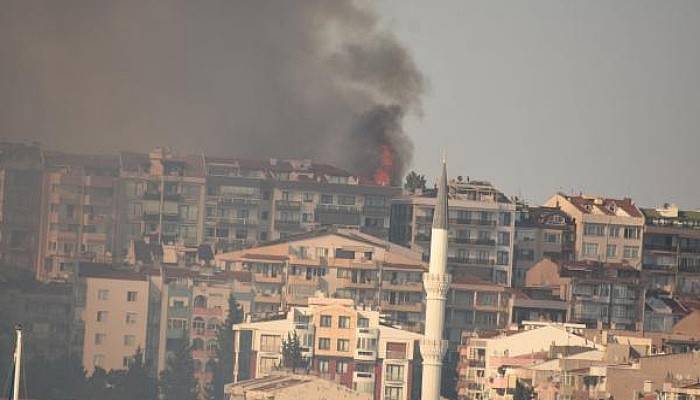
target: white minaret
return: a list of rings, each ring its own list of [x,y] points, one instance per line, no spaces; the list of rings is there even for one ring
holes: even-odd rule
[[[422,400],[440,400],[440,394],[442,361],[447,349],[447,341],[443,339],[443,331],[445,315],[446,299],[451,277],[447,273],[448,217],[448,195],[446,162],[443,158],[442,174],[438,183],[437,199],[433,219],[429,271],[422,276],[426,295],[425,335],[420,345],[420,349],[423,360],[422,383]]]

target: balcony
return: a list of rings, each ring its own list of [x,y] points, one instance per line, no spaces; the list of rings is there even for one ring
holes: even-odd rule
[[[448,257],[448,262],[454,264],[477,265],[495,265],[495,261],[492,259],[466,258],[468,257]]]
[[[254,275],[253,273],[254,280],[255,282],[264,283],[275,283],[280,284],[283,282],[283,278],[281,274],[282,273],[279,273],[275,275],[267,275],[259,273],[255,273]]]
[[[682,247],[678,250],[682,253],[691,253],[700,254],[700,247]]]
[[[423,292],[423,282],[407,281],[392,281],[386,280],[382,282],[382,288],[386,290],[404,291]]]
[[[223,316],[223,310],[220,308],[204,308],[194,307],[192,313],[193,315],[204,316],[216,316],[220,317]]]
[[[673,265],[665,265],[651,264],[645,263],[642,268],[646,271],[657,272],[673,272],[675,268]]]
[[[645,250],[650,250],[664,252],[676,252],[677,248],[675,246],[666,244],[649,243],[645,243],[643,246]]]
[[[458,244],[465,244],[485,246],[493,246],[496,244],[495,240],[491,239],[481,239],[461,238],[450,238],[449,241]]]
[[[355,226],[359,226],[361,221],[360,215],[360,211],[357,207],[349,206],[319,205],[315,211],[316,222],[322,225],[334,225]]]
[[[276,229],[281,230],[303,230],[300,220],[276,220],[274,221],[275,227]]]
[[[494,220],[467,219],[452,218],[448,220],[450,225],[461,225],[484,226],[489,226],[496,227],[496,221]]]
[[[373,217],[377,218],[386,217],[388,214],[388,208],[383,206],[371,206],[365,205],[362,209],[362,213],[367,217]]]
[[[258,205],[261,199],[255,198],[247,198],[231,197],[223,196],[218,199],[218,204],[223,207],[253,207]]]
[[[300,210],[301,208],[301,201],[281,200],[276,200],[275,203],[275,208],[279,210]]]
[[[255,295],[254,301],[257,303],[278,304],[281,304],[282,300],[281,295],[277,294],[265,294],[259,293]]]
[[[394,304],[387,301],[383,300],[379,303],[382,311],[391,311],[406,312],[410,312],[421,313],[423,310],[423,302],[414,303]]]

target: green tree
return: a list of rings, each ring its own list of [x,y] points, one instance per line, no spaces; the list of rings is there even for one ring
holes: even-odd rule
[[[139,346],[136,351],[132,359],[128,369],[115,376],[113,384],[116,397],[122,399],[145,400],[155,400],[157,397],[157,381],[149,374],[148,367],[145,362],[145,358],[143,352]]]
[[[425,176],[420,174],[415,171],[410,171],[406,177],[406,181],[404,184],[404,189],[405,189],[414,194],[418,189],[425,190],[426,181]]]
[[[303,362],[300,340],[295,330],[291,333],[288,332],[287,338],[282,341],[282,346],[283,366],[290,369],[294,372],[296,372],[296,368],[301,367]]]
[[[514,400],[531,400],[534,396],[534,392],[532,387],[528,384],[518,379],[516,385],[514,396]]]
[[[223,325],[219,330],[217,336],[217,350],[215,360],[210,360],[211,368],[213,372],[212,381],[206,389],[208,398],[212,400],[224,400],[224,385],[233,381],[234,361],[234,344],[233,325],[243,322],[244,313],[241,307],[236,301],[234,296],[230,295],[228,299],[228,315]]]
[[[168,357],[166,361],[166,367],[162,373],[159,381],[160,393],[164,400],[196,400],[199,392],[198,384],[194,376],[194,363],[191,352],[191,347],[185,343],[175,354]]]

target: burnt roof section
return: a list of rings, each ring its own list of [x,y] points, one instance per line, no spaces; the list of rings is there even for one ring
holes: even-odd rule
[[[446,161],[443,160],[442,170],[442,174],[439,180],[438,184],[436,204],[433,219],[433,223],[432,225],[433,229],[441,229],[448,230],[448,202],[447,179],[447,172]]]

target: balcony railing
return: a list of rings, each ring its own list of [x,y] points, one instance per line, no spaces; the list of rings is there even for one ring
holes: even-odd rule
[[[496,221],[494,220],[469,219],[452,218],[448,220],[450,224],[459,225],[467,225],[488,226],[496,226]]]
[[[457,264],[476,265],[494,265],[495,261],[492,259],[466,258],[468,257],[448,257],[448,262]]]
[[[277,209],[284,210],[297,210],[301,209],[301,201],[283,200],[276,200],[275,202],[275,206]]]
[[[467,244],[478,245],[493,246],[496,244],[495,240],[491,239],[483,239],[463,238],[450,238],[450,241],[459,244]]]

